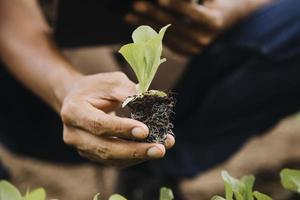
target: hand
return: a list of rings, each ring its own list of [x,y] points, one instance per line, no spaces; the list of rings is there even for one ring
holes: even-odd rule
[[[169,23],[173,25],[166,37],[166,45],[176,52],[185,55],[193,55],[199,53],[217,37],[224,30],[262,6],[272,0],[206,0],[201,4],[180,0],[159,0],[158,5],[144,1],[139,1],[134,4],[134,9],[135,13],[131,13],[126,16],[126,20],[130,23],[137,25],[140,24],[148,24],[154,28],[163,26]]]
[[[128,96],[136,94],[135,84],[130,81],[123,73],[117,72],[113,73],[104,73],[95,75],[80,77],[76,79],[68,91],[62,105],[61,115],[64,125],[63,138],[65,143],[74,147],[78,150],[79,154],[89,159],[103,163],[120,167],[125,167],[131,165],[150,159],[154,159],[163,157],[165,153],[165,147],[160,144],[154,144],[138,142],[132,140],[140,140],[148,136],[148,130],[147,126],[140,122],[129,118],[122,118],[108,114],[117,108],[125,99]],[[169,134],[166,144],[166,148],[170,148],[174,143],[174,138]]]

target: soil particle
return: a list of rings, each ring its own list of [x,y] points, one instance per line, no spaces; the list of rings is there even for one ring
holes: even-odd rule
[[[175,98],[170,93],[166,96],[160,96],[146,93],[142,95],[135,96],[134,100],[128,103],[128,107],[130,108],[131,112],[131,117],[136,120],[140,121],[147,125],[149,129],[149,136],[145,140],[146,142],[153,143],[159,143],[164,144],[166,139],[168,133],[169,134],[174,135],[172,131],[173,125],[170,120],[171,116],[174,114],[173,109],[175,105]]]

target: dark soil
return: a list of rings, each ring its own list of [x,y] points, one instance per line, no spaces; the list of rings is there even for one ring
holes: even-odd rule
[[[142,96],[137,96],[137,98],[127,104],[131,111],[131,117],[136,120],[140,121],[147,125],[149,129],[149,135],[145,141],[151,143],[159,143],[164,144],[166,139],[168,133],[169,134],[174,135],[172,131],[173,125],[170,120],[171,115],[174,114],[173,109],[175,105],[175,98],[170,94],[164,97],[146,93]]]

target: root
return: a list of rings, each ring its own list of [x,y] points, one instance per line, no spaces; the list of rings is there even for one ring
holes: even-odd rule
[[[173,125],[170,120],[170,117],[174,114],[173,109],[175,105],[175,98],[170,95],[162,97],[160,96],[143,94],[145,95],[138,96],[132,101],[127,104],[131,110],[131,117],[136,120],[140,121],[147,125],[149,129],[149,135],[145,141],[151,143],[159,143],[164,144],[168,134],[174,135],[172,131]]]

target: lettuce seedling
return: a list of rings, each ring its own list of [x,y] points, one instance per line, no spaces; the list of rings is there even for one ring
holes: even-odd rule
[[[253,188],[255,180],[255,178],[253,175],[245,176],[243,177],[239,180],[231,176],[230,175],[227,171],[222,171],[222,177],[224,181],[225,187],[225,198],[224,198],[220,196],[215,196],[210,200],[272,200],[272,198],[265,194],[255,191],[253,193]]]
[[[170,120],[170,116],[173,112],[173,108],[175,104],[175,99],[169,94],[164,93],[166,92],[155,90],[149,90],[150,85],[159,67],[167,59],[161,58],[163,48],[162,41],[167,29],[170,25],[163,27],[158,33],[149,26],[144,25],[137,28],[132,35],[133,43],[127,44],[121,47],[119,51],[132,68],[138,80],[138,94],[127,98],[123,104],[124,108],[127,104],[131,111],[132,118],[144,122],[149,128],[149,137],[145,140],[148,142],[164,143],[168,133],[173,135],[172,130],[173,126]]]
[[[160,64],[166,61],[166,59],[161,59],[162,49],[162,40],[167,29],[170,25],[163,27],[158,33],[150,27],[144,25],[139,27],[134,31],[132,35],[133,43],[127,44],[121,47],[119,51],[123,56],[132,68],[139,82],[138,87],[139,93],[142,94],[148,90]]]
[[[32,191],[27,191],[25,195],[23,197],[21,194],[19,190],[14,186],[10,183],[6,181],[0,181],[0,200],[46,200],[46,193],[44,189],[43,188],[39,188]]]
[[[160,195],[159,200],[174,200],[174,195],[171,189],[170,188],[162,187],[160,190]]]
[[[281,180],[282,186],[286,189],[300,194],[300,170],[290,169],[283,169],[280,173]]]
[[[174,196],[172,190],[168,188],[164,187],[163,187],[160,189],[159,200],[174,200]],[[110,196],[108,200],[127,200],[126,198],[118,194],[114,194]],[[93,200],[101,200],[100,195],[99,193],[94,196]]]

